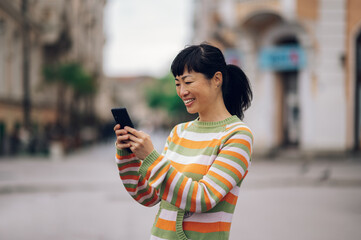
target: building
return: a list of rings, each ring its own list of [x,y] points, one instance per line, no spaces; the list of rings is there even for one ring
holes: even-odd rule
[[[194,44],[205,40],[221,47],[230,63],[238,64],[244,69],[252,84],[254,95],[252,106],[247,112],[245,121],[249,123],[255,134],[255,148],[258,153],[269,153],[278,149],[296,149],[305,154],[339,152],[346,152],[352,150],[360,150],[361,146],[361,1],[356,0],[214,0],[195,0]]]
[[[100,84],[103,77],[102,68],[102,51],[104,42],[103,25],[103,10],[106,0],[55,0],[51,1],[43,0],[0,0],[0,137],[3,147],[6,137],[18,126],[24,125],[27,110],[32,125],[42,127],[50,123],[54,123],[59,116],[56,115],[56,103],[57,87],[44,83],[42,72],[45,64],[68,62],[76,62],[82,65],[87,72]],[[95,109],[99,109],[94,98],[89,100]],[[70,98],[69,94],[63,96],[66,101]]]

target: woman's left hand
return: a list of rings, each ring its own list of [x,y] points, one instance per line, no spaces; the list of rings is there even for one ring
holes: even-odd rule
[[[131,145],[130,149],[132,150],[132,151],[139,159],[144,160],[154,149],[151,139],[149,135],[143,132],[127,126],[127,127],[123,128],[129,133],[129,142]]]

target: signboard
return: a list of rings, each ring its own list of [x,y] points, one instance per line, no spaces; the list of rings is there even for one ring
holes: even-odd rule
[[[266,48],[264,48],[260,51],[258,61],[259,59],[259,65],[261,69],[266,70],[282,71],[297,70],[304,68],[306,64],[306,58],[304,50],[300,47],[296,45],[288,45],[284,46],[277,46]]]
[[[242,65],[243,60],[242,57],[242,52],[241,54],[240,50],[233,48],[229,48],[224,51],[225,60],[227,64],[232,64],[241,67]]]

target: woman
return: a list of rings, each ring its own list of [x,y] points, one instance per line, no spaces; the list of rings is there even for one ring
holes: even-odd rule
[[[244,112],[250,105],[252,94],[247,78],[241,69],[233,65],[227,65],[221,51],[216,47],[206,44],[188,46],[178,54],[172,63],[171,70],[175,78],[175,83],[178,96],[182,99],[189,113],[198,113],[199,117],[195,120],[175,126],[168,137],[162,155],[155,151],[150,137],[145,133],[129,127],[122,129],[117,124],[114,129],[117,137],[116,143],[117,153],[116,158],[121,178],[126,189],[135,200],[146,206],[152,206],[160,202],[160,206],[151,233],[151,239],[228,239],[232,217],[237,200],[240,185],[247,173],[251,160],[253,137],[249,128],[241,121]],[[125,149],[130,148],[132,152]]]

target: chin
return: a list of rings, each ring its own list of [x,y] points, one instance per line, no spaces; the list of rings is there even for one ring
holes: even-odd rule
[[[190,114],[194,114],[198,112],[197,111],[190,109],[186,108],[188,113]]]

